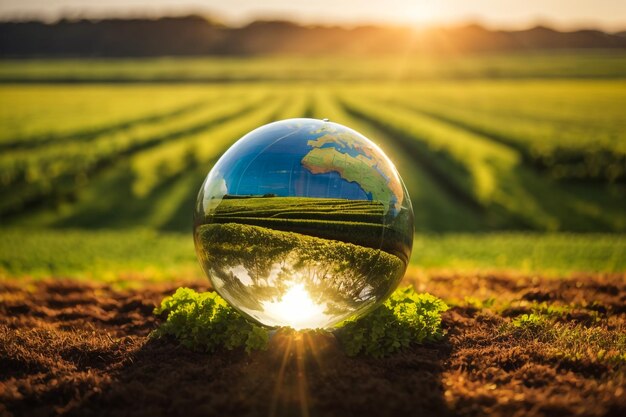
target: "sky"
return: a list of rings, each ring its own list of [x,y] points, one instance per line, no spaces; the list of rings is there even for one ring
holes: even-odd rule
[[[79,16],[100,17],[177,15],[191,13],[206,14],[230,25],[242,25],[256,19],[288,19],[306,23],[336,24],[389,23],[408,25],[429,25],[477,22],[493,28],[525,28],[538,24],[548,25],[561,29],[572,29],[593,27],[611,31],[626,30],[626,0],[414,0],[260,0],[55,0],[0,0],[0,19],[34,17],[54,20],[64,16]]]

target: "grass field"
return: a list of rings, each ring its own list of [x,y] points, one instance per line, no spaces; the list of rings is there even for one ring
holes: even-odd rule
[[[234,76],[228,84],[7,84],[0,86],[0,149],[0,216],[4,227],[23,227],[41,234],[54,229],[119,230],[141,228],[161,232],[190,232],[193,201],[205,174],[225,149],[242,135],[265,122],[296,116],[326,117],[352,127],[373,139],[391,156],[406,183],[414,208],[420,240],[441,239],[432,233],[515,232],[514,236],[530,231],[525,239],[541,239],[537,232],[574,233],[577,244],[587,239],[591,254],[598,241],[591,233],[617,233],[613,240],[626,230],[626,187],[624,183],[626,127],[621,111],[626,100],[626,83],[621,79],[577,79],[576,71],[565,72],[562,81],[539,71],[520,79],[514,71],[498,80],[488,79],[477,69],[471,81],[448,79],[413,81],[399,85],[389,77],[373,86],[369,83],[344,81],[313,88],[305,82],[269,81],[268,63],[260,58],[244,68],[267,81],[236,83],[235,59],[216,63],[210,60],[181,61],[182,79],[189,81],[209,68],[221,68]],[[22,63],[24,74],[49,68],[50,81],[57,71],[92,71],[94,63],[71,65],[39,61]],[[579,55],[580,62],[592,61],[607,71],[619,68],[620,55]],[[492,255],[494,268],[508,268],[500,259],[519,259],[503,233],[499,249]],[[585,264],[574,255],[576,268],[553,268],[559,270],[602,270],[598,262]],[[577,56],[565,54],[556,58],[550,71],[559,71]],[[496,62],[509,67],[520,58],[492,57],[482,61],[487,66]],[[18,68],[18,61],[0,62],[0,74]],[[601,259],[618,259],[620,244],[602,249],[611,253]],[[100,78],[114,70],[110,63],[100,62]],[[148,61],[137,61],[134,65],[148,72]],[[525,265],[543,266],[544,261],[529,261]],[[429,265],[429,259],[420,258],[421,266]],[[608,262],[605,270],[620,268]],[[170,61],[160,63],[167,69]]]
[[[275,57],[242,59],[61,60],[0,61],[0,363],[0,415],[158,415],[164,411],[169,415],[367,415],[378,409],[382,415],[601,416],[624,414],[626,257],[626,56],[622,52],[566,52],[414,59],[376,59]],[[211,356],[190,351],[171,340],[153,340],[146,336],[164,319],[153,314],[153,307],[182,284],[202,291],[211,289],[195,255],[192,231],[196,195],[208,171],[227,148],[248,131],[274,120],[303,116],[328,119],[351,127],[376,141],[394,162],[406,184],[415,213],[416,233],[405,283],[443,299],[452,308],[443,315],[444,338],[383,359],[347,358],[329,335],[274,336],[268,352],[219,352]],[[274,206],[225,199],[214,228],[205,232],[208,245],[228,241],[217,233],[238,221],[238,233],[227,233],[233,244],[222,246],[224,257],[276,249],[270,242],[300,248],[293,224],[310,232],[338,234],[324,223],[330,216],[343,228],[346,212],[366,226],[379,215],[378,208],[363,204],[320,213],[300,201],[295,205],[276,198]],[[313,254],[301,253],[308,263],[322,255],[339,256],[349,243],[335,242],[329,234],[306,240]],[[369,269],[369,251],[363,247],[361,269]],[[247,244],[241,237],[255,234],[257,240]]]
[[[499,78],[505,79],[560,78],[623,78],[626,68],[626,58],[621,51],[599,50],[572,50],[566,51],[497,54],[405,57],[395,56],[365,58],[357,56],[300,57],[296,56],[273,56],[253,58],[158,58],[109,60],[105,59],[56,60],[53,65],[47,60],[6,60],[0,64],[0,81],[5,82],[121,82],[183,82],[206,81],[213,82],[268,81],[358,81],[393,80]]]
[[[281,231],[292,232],[320,238],[340,241],[374,249],[379,249],[395,255],[407,263],[410,255],[410,246],[412,239],[412,230],[402,230],[402,226],[384,217],[384,207],[382,203],[374,201],[332,199],[328,198],[287,197],[225,198],[219,204],[205,219],[195,219],[199,223],[233,223],[258,226]]]
[[[144,229],[92,231],[79,229],[61,230],[38,230],[18,228],[3,229],[0,245],[0,276],[4,279],[31,277],[41,279],[51,276],[118,283],[123,286],[171,280],[204,281],[195,255],[192,233],[160,232]],[[498,270],[528,274],[539,273],[554,277],[564,276],[579,272],[602,273],[622,273],[626,268],[626,239],[620,235],[534,234],[508,232],[504,233],[420,234],[415,237],[412,258],[413,268],[422,271],[472,271],[493,272]]]
[[[312,94],[305,86],[284,84],[271,88],[265,84],[214,86],[194,86],[150,85],[150,103],[176,96],[169,109],[147,110],[143,113],[103,116],[101,110],[82,105],[96,93],[103,107],[115,108],[145,94],[147,86],[45,86],[46,97],[38,97],[39,86],[2,86],[0,119],[17,121],[35,117],[37,123],[7,123],[3,132],[0,177],[2,181],[0,212],[4,225],[28,225],[43,227],[115,228],[133,226],[176,231],[185,231],[192,197],[210,166],[233,141],[260,124],[276,119],[302,115],[325,116],[358,129],[373,138],[391,155],[406,183],[416,213],[416,231],[431,232],[509,230],[585,232],[623,232],[626,228],[626,193],[621,173],[624,166],[624,124],[620,111],[626,99],[626,84],[620,81],[581,81],[562,83],[551,81],[482,81],[478,84],[457,82],[413,84],[400,90],[392,85],[374,90],[343,84],[334,89],[317,89]],[[466,101],[463,116],[456,110],[464,105],[457,90],[464,91],[498,110],[482,109],[480,120],[488,120],[493,131],[462,122],[481,110]],[[36,117],[55,93],[64,104],[55,108],[58,114],[47,122]],[[453,104],[445,118],[417,108],[450,99]],[[522,100],[529,102],[540,99],[561,111],[555,115],[542,108],[529,110]],[[502,123],[511,128],[509,138],[495,128],[504,111],[517,123]],[[77,107],[83,106],[81,121],[72,120]],[[66,119],[74,124],[70,130],[60,130]],[[508,102],[511,96],[521,96],[514,106]]]

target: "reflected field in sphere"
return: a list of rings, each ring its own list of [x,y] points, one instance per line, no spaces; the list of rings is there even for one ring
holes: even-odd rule
[[[241,139],[227,151],[211,170],[199,192],[194,223],[194,239],[199,260],[216,291],[244,315],[266,326],[289,326],[296,329],[329,328],[347,318],[364,313],[380,303],[393,291],[404,274],[411,251],[413,231],[413,211],[405,188],[394,166],[378,147],[357,132],[336,123],[311,119],[289,119],[258,128]]]

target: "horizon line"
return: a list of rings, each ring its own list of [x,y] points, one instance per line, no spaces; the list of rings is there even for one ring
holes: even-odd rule
[[[309,20],[298,18],[297,16],[260,14],[243,19],[227,19],[217,13],[201,10],[192,10],[172,12],[143,12],[126,11],[118,13],[74,10],[66,11],[59,13],[0,13],[0,22],[4,23],[27,22],[41,22],[49,24],[54,24],[64,20],[74,21],[81,20],[99,21],[104,20],[128,20],[139,19],[156,20],[164,18],[181,18],[195,16],[202,17],[208,21],[234,28],[241,28],[256,22],[288,22],[307,27],[317,26],[322,27],[341,27],[347,29],[366,26],[387,27],[400,27],[417,29],[452,28],[476,25],[491,31],[520,31],[532,29],[538,27],[544,27],[563,32],[573,32],[583,30],[597,30],[607,33],[617,33],[626,31],[626,21],[618,26],[614,24],[606,25],[599,22],[572,22],[566,25],[547,18],[539,17],[514,23],[490,22],[483,18],[476,16],[470,16],[451,19],[441,19],[429,21],[412,22],[387,19],[374,20],[368,19],[353,20],[349,19],[319,20]]]

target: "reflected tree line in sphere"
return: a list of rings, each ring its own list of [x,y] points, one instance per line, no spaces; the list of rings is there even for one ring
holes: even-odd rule
[[[347,317],[357,309],[384,299],[402,277],[407,264],[398,257],[378,249],[373,249],[352,244],[289,232],[277,231],[257,226],[228,223],[224,224],[209,224],[198,227],[196,234],[196,244],[203,248],[201,262],[213,279],[218,291],[228,300],[241,308],[245,314],[254,317],[263,311],[263,301],[279,299],[295,284],[303,284],[313,301],[319,304],[326,304],[325,314],[334,317]]]

